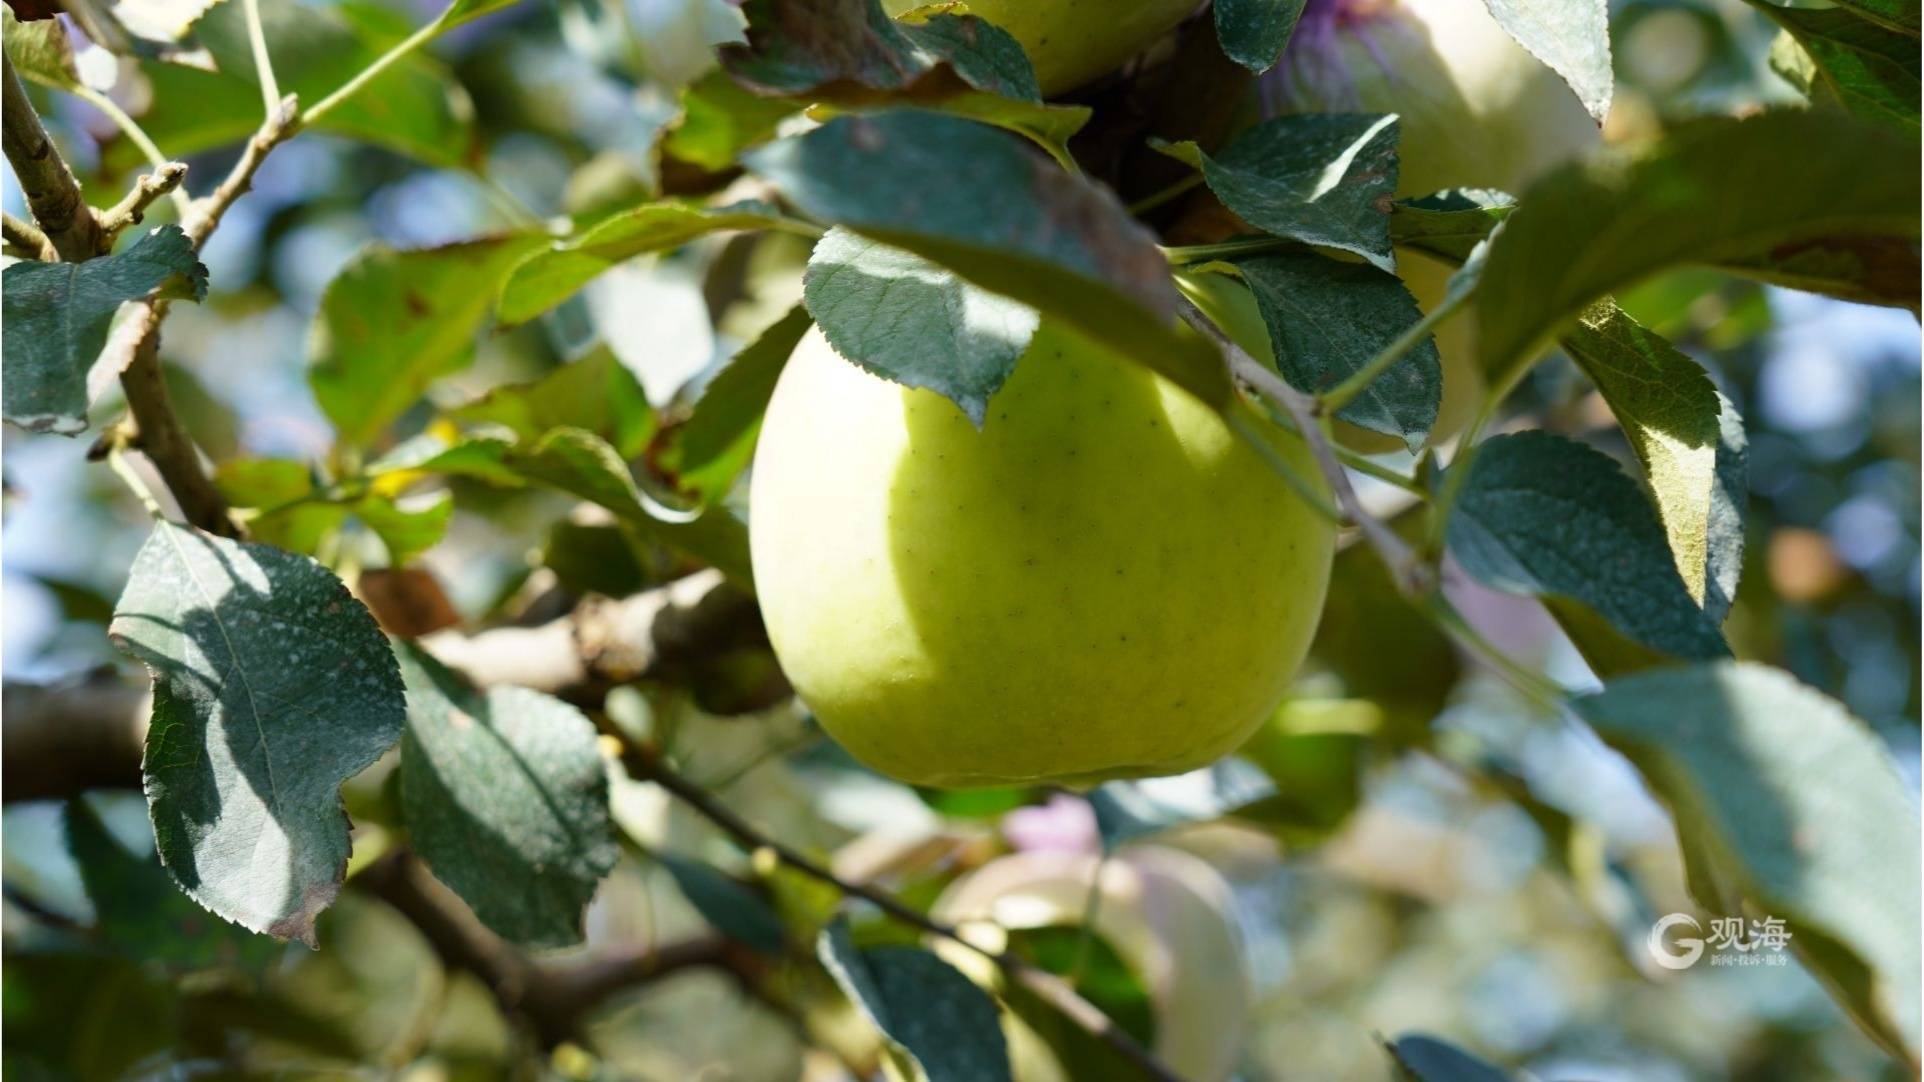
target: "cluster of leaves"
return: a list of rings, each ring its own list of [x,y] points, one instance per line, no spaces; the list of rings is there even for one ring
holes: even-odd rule
[[[1641,477],[1590,445],[1542,430],[1471,440],[1440,470],[1425,452],[1407,486],[1429,503],[1410,528],[1425,559],[1448,557],[1485,586],[1543,599],[1606,685],[1571,709],[1635,764],[1675,814],[1694,889],[1705,907],[1785,916],[1808,963],[1862,1026],[1901,1059],[1917,1060],[1917,941],[1917,870],[1915,818],[1880,748],[1842,708],[1772,669],[1733,660],[1723,632],[1744,558],[1744,421],[1697,363],[1617,306],[1611,295],[1685,263],[1863,302],[1918,307],[1917,9],[1904,3],[1765,10],[1787,35],[1777,58],[1823,106],[1688,123],[1638,154],[1573,162],[1515,194],[1456,190],[1396,201],[1398,118],[1369,114],[1277,116],[1221,144],[1155,140],[1247,233],[1206,250],[1171,249],[1071,152],[1091,108],[1044,102],[1020,45],[990,22],[946,12],[898,23],[871,1],[756,2],[718,71],[690,85],[657,153],[714,174],[738,168],[760,185],[756,200],[658,199],[418,251],[368,247],[327,286],[308,337],[308,384],[336,439],[327,463],[247,458],[220,463],[214,480],[253,541],[161,521],[134,561],[109,634],[155,678],[143,774],[160,860],[188,898],[245,929],[309,941],[348,876],[352,838],[340,786],[399,745],[397,823],[415,853],[502,939],[535,949],[579,942],[581,913],[619,853],[598,716],[526,687],[477,687],[415,643],[395,642],[320,559],[351,519],[379,538],[397,570],[441,541],[463,484],[554,490],[607,511],[617,546],[711,567],[752,590],[745,527],[729,504],[784,360],[811,324],[863,369],[946,396],[977,425],[1045,318],[1144,366],[1226,413],[1243,408],[1214,344],[1188,327],[1174,262],[1241,280],[1261,311],[1277,376],[1312,400],[1367,370],[1376,376],[1334,415],[1423,449],[1437,418],[1444,375],[1396,266],[1412,250],[1460,266],[1450,294],[1474,312],[1491,413],[1553,346],[1594,383],[1627,438]],[[812,238],[801,299],[665,415],[606,347],[460,406],[425,405],[432,387],[470,364],[481,331],[559,318],[579,291],[623,262],[741,230]],[[7,421],[69,436],[85,429],[113,313],[129,300],[202,298],[207,275],[182,231],[164,226],[111,254],[76,263],[16,262],[5,269]],[[371,9],[260,0],[260,29],[278,86],[313,101],[358,85],[320,127],[431,163],[466,166],[474,138],[457,86]],[[997,1000],[921,945],[861,945],[830,909],[813,922],[820,964],[900,1056],[935,1078],[1007,1077]],[[1265,769],[1206,808],[1162,808],[1133,785],[1091,795],[1107,846],[1221,815],[1315,837],[1353,807],[1365,743],[1352,733],[1279,723],[1245,753]],[[201,61],[151,49],[134,55],[154,94],[140,124],[155,142],[183,155],[244,140],[257,126],[257,62],[243,5],[229,0],[193,23]],[[1383,679],[1380,642],[1454,670],[1449,644],[1359,547],[1343,554],[1318,656],[1417,745],[1437,704]],[[1611,88],[1604,5],[1493,3],[1496,19],[1602,116]],[[660,856],[684,893],[722,933],[763,954],[782,954],[790,936],[760,893],[700,862]],[[1213,11],[1223,53],[1258,72],[1282,55],[1301,3],[1222,0]],[[23,75],[59,90],[83,86],[58,28],[9,24],[8,53]],[[1409,1074],[1430,1080],[1495,1075],[1429,1038],[1404,1037],[1390,1051]],[[499,5],[457,0],[428,29],[445,30]]]

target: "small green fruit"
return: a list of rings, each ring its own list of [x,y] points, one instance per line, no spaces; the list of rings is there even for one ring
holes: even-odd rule
[[[766,413],[752,474],[751,544],[761,609],[782,668],[827,730],[862,762],[905,781],[949,788],[1049,781],[1079,783],[1192,770],[1233,750],[1275,705],[1303,657],[1318,621],[1332,563],[1333,529],[1212,411],[1160,377],[1045,323],[977,431],[954,405],[931,391],[906,389],[857,369],[812,331],[791,358]],[[1275,429],[1275,447],[1302,477],[1315,477],[1306,447]]]
[[[1120,66],[1177,25],[1197,8],[1194,0],[969,0],[965,10],[1009,32],[1027,52],[1044,97],[1051,97],[1079,86]],[[892,16],[927,6],[927,0],[886,0],[885,7]]]

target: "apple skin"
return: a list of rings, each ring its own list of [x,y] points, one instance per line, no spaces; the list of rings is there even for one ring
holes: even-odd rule
[[[1234,750],[1276,705],[1306,652],[1321,612],[1333,555],[1333,529],[1212,411],[1169,382],[1045,322],[977,431],[953,403],[928,390],[909,390],[856,368],[812,330],[789,360],[766,413],[751,476],[750,541],[762,613],[782,668],[826,730],[869,767],[913,784],[957,788],[1051,781],[1071,784],[1190,771]],[[1263,425],[1300,477],[1316,478],[1307,449],[1291,434]]]
[[[965,10],[1009,32],[1028,54],[1044,98],[1056,96],[1118,68],[1197,9],[1196,0],[969,0]],[[892,17],[928,5],[928,0],[885,0],[884,7]]]

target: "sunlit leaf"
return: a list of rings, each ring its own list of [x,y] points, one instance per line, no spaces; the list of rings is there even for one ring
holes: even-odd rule
[[[1040,321],[1037,312],[1026,305],[972,286],[949,271],[908,252],[836,228],[816,244],[804,281],[804,302],[836,352],[870,372],[909,387],[929,388],[955,402],[977,427],[982,426],[989,399],[1013,371]]]
[[[1602,693],[1575,700],[1576,709],[1604,739],[1628,757],[1674,814],[1687,856],[1709,868],[1693,868],[1692,883],[1709,879],[1726,885],[1759,916],[1786,920],[1792,947],[1869,1034],[1915,1061],[1919,1043],[1919,939],[1907,933],[1919,922],[1920,842],[1916,807],[1880,740],[1846,709],[1780,671],[1747,662],[1658,670],[1608,682]]]
[[[321,564],[265,545],[230,541],[162,521],[139,552],[109,631],[117,645],[154,674],[154,702],[143,768],[161,858],[184,891],[216,914],[248,928],[314,943],[314,919],[340,891],[351,841],[338,787],[395,743],[405,715],[404,695],[392,652],[368,611]]]
[[[686,419],[669,431],[667,442],[652,459],[656,465],[671,475],[679,490],[709,505],[725,496],[750,459],[766,406],[789,356],[812,323],[807,310],[798,305],[725,363],[701,388]]]
[[[1519,44],[1557,73],[1575,93],[1593,119],[1601,124],[1608,113],[1613,94],[1612,63],[1607,0],[1484,0],[1492,16]]]

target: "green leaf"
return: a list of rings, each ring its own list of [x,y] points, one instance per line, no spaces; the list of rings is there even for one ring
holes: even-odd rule
[[[1722,398],[1701,366],[1632,318],[1608,300],[1592,307],[1561,340],[1566,351],[1597,385],[1643,467],[1679,574],[1696,603],[1704,605],[1708,580],[1709,524],[1720,444]]]
[[[1749,490],[1747,435],[1744,422],[1734,403],[1720,394],[1719,439],[1707,527],[1706,579],[1704,609],[1713,622],[1722,625],[1735,599],[1744,559]]]
[[[1481,189],[1451,189],[1414,199],[1398,200],[1393,204],[1389,227],[1393,245],[1415,248],[1453,263],[1465,262],[1476,245],[1486,240],[1515,207],[1515,200],[1503,192]]]
[[[655,464],[672,475],[678,490],[710,506],[725,496],[751,458],[763,414],[787,360],[812,323],[807,309],[798,304],[725,363],[701,388],[686,419],[671,429],[666,444],[655,458]]]
[[[747,45],[727,45],[720,51],[724,68],[740,83],[762,94],[803,96],[839,104],[873,103],[881,92],[936,98],[962,85],[1017,100],[1040,101],[1040,92],[1026,54],[1012,36],[990,22],[971,16],[937,14],[920,23],[891,20],[876,0],[749,0],[745,5]]]
[[[1892,307],[1912,307],[1918,302],[1918,255],[1915,241],[1895,236],[1836,236],[1783,244],[1757,255],[1722,261],[1719,266],[1732,273],[1787,288],[1824,294],[1848,301]]]
[[[649,576],[638,555],[630,531],[619,524],[583,524],[563,518],[550,525],[540,562],[555,573],[563,588],[576,595],[594,593],[616,598],[626,597],[643,589],[649,584]]]
[[[846,919],[838,918],[820,933],[816,953],[839,987],[890,1043],[920,1067],[928,1082],[1006,1082],[1012,1078],[1007,1047],[994,1001],[960,972],[928,951],[907,947],[855,948]]]
[[[251,538],[301,555],[315,554],[324,538],[338,530],[346,520],[347,508],[325,498],[315,486],[314,471],[305,463],[283,459],[241,459],[224,461],[216,468],[214,482],[230,505],[242,512]]]
[[[1234,213],[1253,226],[1274,235],[1358,254],[1386,272],[1395,270],[1388,227],[1390,207],[1398,176],[1396,149],[1399,127],[1395,115],[1357,114],[1301,114],[1272,118],[1246,130],[1216,156],[1184,149],[1196,157],[1211,191]]]
[[[685,897],[707,921],[726,936],[763,954],[778,956],[783,952],[785,935],[781,922],[767,901],[742,884],[703,862],[667,853],[654,853],[654,857],[672,877]]]
[[[364,446],[419,400],[430,383],[465,366],[471,359],[474,343],[500,282],[514,264],[546,241],[540,236],[517,234],[413,251],[400,251],[377,245],[365,249],[332,280],[322,298],[308,341],[308,379],[321,409],[334,424],[343,445]]]
[[[1475,449],[1448,528],[1449,550],[1472,576],[1489,587],[1526,596],[1556,595],[1582,603],[1640,645],[1683,659],[1709,659],[1729,656],[1721,633],[1692,598],[1678,572],[1659,520],[1635,483],[1609,457],[1585,445],[1539,430],[1490,438]]]
[[[1915,133],[1920,127],[1920,57],[1917,31],[1901,32],[1868,20],[1845,8],[1795,8],[1781,6],[1768,0],[1751,0],[1752,5],[1763,12],[1803,47],[1823,84],[1847,110],[1868,120],[1892,124]]]
[[[1848,10],[1865,19],[1916,38],[1920,36],[1920,6],[1916,0],[1840,0],[1839,7]]]
[[[415,556],[439,543],[446,532],[454,510],[453,495],[444,491],[427,500],[403,507],[390,497],[376,492],[365,495],[351,505],[353,514],[380,538],[387,550],[390,567],[403,567]]]
[[[494,686],[483,693],[412,644],[397,646],[409,699],[399,772],[401,801],[411,843],[436,876],[460,895],[490,929],[515,944],[539,949],[580,943],[582,911],[619,854],[608,807],[607,778],[593,724],[577,709],[550,696],[524,688]]]
[[[1478,294],[1479,357],[1487,371],[1501,373],[1531,359],[1566,323],[1605,295],[1680,263],[1731,265],[1789,246],[1829,237],[1885,238],[1912,242],[1911,297],[1916,297],[1920,193],[1916,141],[1884,127],[1821,111],[1777,110],[1742,119],[1705,119],[1678,126],[1644,156],[1629,160],[1607,155],[1561,167],[1531,187],[1492,249]],[[1786,172],[1785,161],[1797,161],[1800,168]]]
[[[804,303],[837,353],[865,370],[908,387],[932,389],[955,403],[979,429],[984,422],[989,399],[1011,374],[1039,324],[1039,315],[1031,307],[970,285],[951,272],[916,255],[837,228],[817,242],[804,277]]]
[[[1601,125],[1608,112],[1613,93],[1612,66],[1608,3],[1604,0],[1484,0],[1494,20],[1525,49],[1557,73],[1576,94],[1588,113]]]
[[[1311,650],[1312,659],[1342,679],[1345,695],[1370,702],[1383,711],[1389,742],[1400,746],[1428,736],[1431,722],[1443,711],[1463,669],[1452,640],[1405,599],[1380,559],[1366,546],[1350,545],[1336,553],[1326,604]],[[1414,542],[1420,518],[1410,513],[1393,524],[1405,539]],[[1396,659],[1394,666],[1383,664],[1386,657]]]
[[[1713,880],[1727,885],[1760,916],[1784,918],[1792,933],[1790,944],[1866,1031],[1913,1063],[1918,1056],[1919,942],[1909,931],[1919,924],[1919,839],[1917,810],[1880,741],[1843,707],[1777,670],[1744,662],[1655,670],[1608,683],[1600,694],[1575,700],[1575,708],[1607,742],[1627,756],[1673,812],[1685,851],[1710,867],[1692,867],[1693,882]]]
[[[721,172],[733,166],[738,153],[773,137],[781,120],[801,110],[806,103],[795,99],[765,97],[751,92],[734,81],[725,71],[714,70],[682,90],[679,115],[667,128],[659,145],[666,154],[711,172]]]
[[[1423,1034],[1407,1034],[1385,1045],[1401,1074],[1412,1082],[1511,1082],[1512,1076],[1448,1042]]]
[[[976,123],[934,113],[907,110],[838,118],[807,134],[773,143],[745,154],[747,168],[777,185],[803,212],[929,259],[977,285],[1034,306],[1082,334],[1160,372],[1212,406],[1227,404],[1231,391],[1214,349],[1202,338],[1179,331],[1175,322],[1176,294],[1164,259],[1151,234],[1133,220],[1111,193],[1049,165],[1008,135]]]
[[[108,828],[89,800],[78,796],[67,803],[63,814],[67,843],[95,914],[95,933],[117,952],[147,963],[184,971],[219,967],[256,967],[265,962],[278,945],[211,918],[177,889],[151,852],[131,853]]]
[[[378,463],[373,472],[423,471],[469,476],[498,484],[534,483],[553,488],[606,508],[638,534],[706,562],[746,587],[752,583],[746,527],[725,508],[716,507],[696,512],[677,512],[642,496],[626,464],[604,440],[584,430],[561,427],[521,446],[504,440],[477,438],[419,456],[398,457]]]
[[[4,49],[21,76],[40,84],[62,90],[75,90],[81,83],[72,49],[62,22],[56,17],[21,23],[9,6],[4,8]]]
[[[604,344],[577,360],[562,364],[536,381],[498,386],[476,400],[449,412],[457,421],[499,424],[525,440],[532,440],[556,427],[570,427],[588,431],[608,442],[625,461],[639,454],[656,431],[657,418],[638,381]]]
[[[1236,264],[1259,306],[1277,368],[1294,388],[1311,395],[1327,391],[1369,363],[1385,347],[1423,317],[1413,297],[1398,277],[1366,264],[1335,261],[1307,250],[1239,260]],[[1345,421],[1403,439],[1412,450],[1423,446],[1440,407],[1443,375],[1434,339],[1427,337],[1336,414]]]
[[[0,271],[0,319],[9,329],[0,344],[0,368],[4,368],[4,420],[29,430],[74,435],[87,428],[88,373],[104,347],[113,317],[120,305],[155,293],[198,300],[206,294],[206,268],[197,260],[191,243],[178,226],[166,225],[153,230],[121,252],[74,263],[15,262]]]
[[[1305,0],[1219,0],[1214,5],[1215,28],[1223,53],[1258,75],[1267,72],[1278,62],[1304,9]]]
[[[501,288],[499,318],[504,325],[520,324],[562,303],[606,270],[639,255],[674,249],[702,236],[719,231],[769,228],[783,225],[785,220],[776,208],[752,200],[715,209],[679,203],[650,203],[604,218],[581,233],[559,240],[514,267]]]
[[[394,744],[404,722],[405,698],[392,652],[370,613],[319,563],[264,545],[230,541],[162,521],[139,551],[109,631],[117,646],[143,663],[154,675],[154,703],[142,770],[162,860],[185,892],[216,914],[255,931],[314,942],[314,919],[340,891],[351,844],[338,788]]]
[[[1235,817],[1273,833],[1292,849],[1320,843],[1336,831],[1361,803],[1365,771],[1371,750],[1371,740],[1384,714],[1380,707],[1363,700],[1287,699],[1237,753],[1259,767],[1274,785],[1274,793],[1235,809]]]
[[[139,119],[151,138],[175,157],[190,155],[246,139],[260,125],[261,105],[243,4],[231,1],[215,5],[193,25],[194,38],[208,51],[216,71],[181,64],[143,60],[139,66],[152,84],[151,103]],[[317,129],[381,146],[435,165],[456,169],[468,165],[473,142],[472,103],[446,66],[417,51],[398,59],[354,96],[321,118]],[[366,3],[347,2],[322,6],[291,0],[260,0],[259,7],[270,56],[281,92],[298,94],[303,103],[311,106],[367,68],[415,28],[398,12]],[[117,171],[135,166],[143,160],[137,148],[121,139],[107,153],[108,165]]]
[[[1049,925],[1006,929],[1009,952],[1060,978],[1112,1022],[1143,1046],[1154,1048],[1157,1028],[1157,1007],[1142,979],[1106,937],[1085,926]]]

